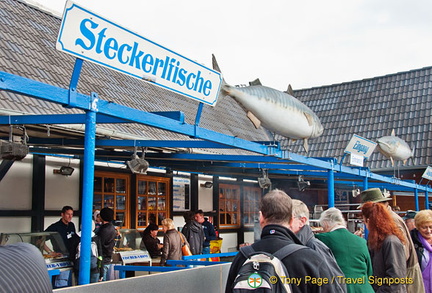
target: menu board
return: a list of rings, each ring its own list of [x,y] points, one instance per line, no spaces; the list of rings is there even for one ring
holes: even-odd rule
[[[185,211],[190,210],[190,178],[182,177],[174,177],[173,180],[173,211]]]

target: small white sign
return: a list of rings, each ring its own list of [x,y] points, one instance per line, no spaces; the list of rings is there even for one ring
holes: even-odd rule
[[[134,77],[150,82],[167,89],[212,106],[216,104],[222,80],[221,73],[206,67],[120,26],[106,19],[101,17],[71,1],[67,1],[56,45],[57,50],[63,51],[79,58],[84,59]]]
[[[151,261],[151,259],[149,255],[146,251],[140,250],[134,250],[132,251],[125,251],[119,252],[120,255],[124,264],[133,263],[143,262],[147,262]]]
[[[428,166],[422,176],[424,178],[431,181],[432,179],[432,168],[429,166]]]
[[[377,143],[374,142],[354,134],[346,148],[344,152],[347,153],[358,155],[367,158],[372,154],[377,144]]]
[[[356,155],[358,154],[351,153],[350,156],[350,164],[353,165],[363,167],[364,165],[364,156]]]

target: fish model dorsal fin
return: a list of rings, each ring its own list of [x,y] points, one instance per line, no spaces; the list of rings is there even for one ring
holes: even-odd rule
[[[261,122],[251,111],[247,111],[247,116],[251,122],[252,122],[256,129],[257,129],[261,126]]]
[[[308,113],[304,112],[304,114],[308,122],[309,126],[312,126],[313,124],[313,119],[312,115],[311,115]]]
[[[212,63],[213,69],[221,73],[222,73],[219,66],[215,56],[216,55],[212,54]]]
[[[293,90],[291,86],[291,84],[289,84],[287,89],[287,93],[291,95],[292,96],[294,96],[294,94]]]
[[[262,85],[259,79],[259,78],[256,79],[250,82],[249,83],[250,86],[260,86]]]
[[[395,131],[396,130],[392,129],[391,136],[395,136]]]

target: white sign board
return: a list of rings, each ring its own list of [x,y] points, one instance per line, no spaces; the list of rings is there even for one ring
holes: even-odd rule
[[[364,163],[364,157],[353,153],[351,153],[350,156],[350,164],[353,165],[363,167]]]
[[[422,176],[424,178],[430,181],[432,180],[432,168],[429,166],[428,166]]]
[[[118,253],[120,254],[123,264],[133,263],[142,262],[151,262],[151,258],[147,252],[142,250],[135,250],[131,251],[123,251]]]
[[[367,158],[372,154],[377,144],[374,142],[354,134],[346,148],[344,152],[347,153],[358,155]]]
[[[131,76],[154,83],[159,86],[212,106],[216,104],[222,80],[221,74],[183,56],[95,14],[71,1],[67,1],[56,45],[57,50],[65,52],[82,59],[87,60]]]

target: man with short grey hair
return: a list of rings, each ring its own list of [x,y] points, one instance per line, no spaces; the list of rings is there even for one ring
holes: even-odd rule
[[[296,235],[303,244],[311,248],[320,254],[321,258],[326,262],[330,269],[333,276],[344,276],[344,274],[337,263],[331,250],[321,241],[315,237],[313,232],[309,224],[309,210],[307,206],[302,201],[297,199],[293,199],[292,220],[290,225],[291,229]],[[346,292],[346,285],[342,284],[339,284],[344,292]]]

